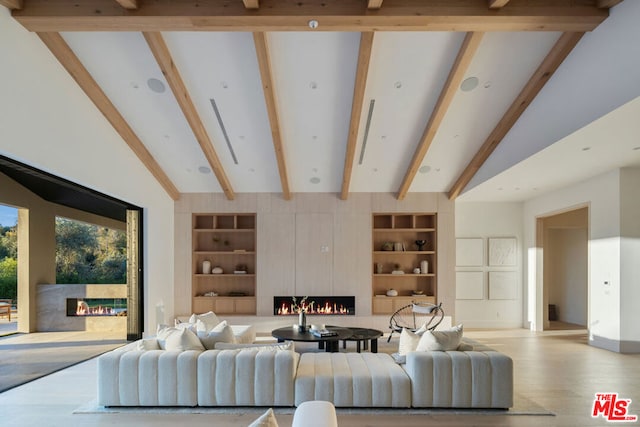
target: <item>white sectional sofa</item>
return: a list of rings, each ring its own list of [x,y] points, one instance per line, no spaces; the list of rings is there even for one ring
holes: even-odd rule
[[[513,368],[511,358],[494,350],[471,351],[417,351],[408,353],[404,365],[397,365],[389,355],[382,353],[307,353],[301,354],[291,350],[257,349],[215,350],[196,351],[138,350],[138,343],[132,343],[124,347],[107,353],[98,358],[98,404],[105,406],[291,406],[314,400],[327,400],[339,407],[406,407],[507,408],[513,406]]]

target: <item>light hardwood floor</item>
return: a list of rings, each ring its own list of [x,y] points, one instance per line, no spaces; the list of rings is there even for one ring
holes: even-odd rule
[[[554,412],[557,416],[448,414],[440,415],[338,415],[341,426],[537,426],[602,426],[608,423],[602,418],[592,419],[590,415],[595,392],[617,392],[623,398],[632,399],[629,413],[640,415],[640,355],[623,355],[587,346],[586,332],[579,330],[554,330],[536,334],[525,330],[493,330],[489,331],[465,331],[465,335],[507,353],[515,360],[515,391],[548,410]],[[174,426],[182,424],[193,426],[247,426],[257,415],[179,414],[73,414],[74,410],[95,398],[96,380],[94,359],[0,394],[1,426],[60,426],[83,425],[104,426],[108,425],[127,426]],[[277,414],[280,426],[290,426],[292,415]]]

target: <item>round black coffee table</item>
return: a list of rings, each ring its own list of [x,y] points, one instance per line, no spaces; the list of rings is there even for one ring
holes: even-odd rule
[[[378,338],[383,337],[383,332],[379,330],[366,328],[348,328],[352,333],[351,337],[343,339],[343,348],[346,348],[346,341],[356,341],[357,348],[357,352],[360,353],[361,351],[361,343],[363,344],[364,350],[368,350],[368,343],[370,340],[371,346],[371,353],[377,353],[378,349]]]
[[[308,329],[304,332],[299,332],[298,327],[290,326],[272,330],[272,336],[278,339],[278,342],[282,342],[286,340],[306,342],[317,342],[320,349],[324,348],[326,352],[335,352],[339,351],[339,341],[349,338],[353,335],[352,329],[328,326],[327,325],[326,329],[336,333],[336,335],[320,337],[315,335]]]

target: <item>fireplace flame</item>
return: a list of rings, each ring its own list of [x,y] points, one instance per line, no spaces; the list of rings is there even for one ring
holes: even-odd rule
[[[113,308],[109,307],[104,307],[100,306],[94,307],[89,307],[85,301],[79,300],[78,299],[76,313],[77,316],[100,315],[115,315]]]
[[[331,304],[327,302],[322,306],[316,306],[314,301],[309,304],[303,303],[300,307],[306,314],[331,315],[337,314],[341,314],[348,315],[350,310],[342,305],[336,305],[336,303]],[[291,304],[283,302],[281,306],[277,309],[277,315],[283,315],[298,314],[292,309]]]

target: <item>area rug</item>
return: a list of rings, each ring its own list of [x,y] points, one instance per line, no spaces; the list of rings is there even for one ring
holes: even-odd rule
[[[126,340],[110,339],[86,339],[82,336],[74,336],[78,339],[70,339],[62,333],[51,333],[52,341],[42,340],[42,333],[36,339],[36,334],[17,334],[0,338],[0,393],[82,362],[126,344]]]
[[[519,415],[554,416],[553,412],[549,411],[526,397],[516,394],[514,398],[514,407],[508,410],[498,409],[458,409],[434,408],[336,408],[337,415],[354,415],[397,415],[402,416],[415,414],[420,415],[504,415],[512,416]],[[241,415],[250,414],[258,416],[264,412],[265,408],[261,407],[107,407],[99,406],[95,399],[74,410],[73,414],[210,414],[230,414]],[[274,408],[275,414],[292,414],[296,408]]]

